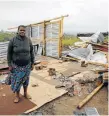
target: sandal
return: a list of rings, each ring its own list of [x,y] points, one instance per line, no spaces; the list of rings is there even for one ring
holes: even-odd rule
[[[20,98],[19,97],[15,97],[14,102],[14,103],[18,103],[20,100]]]
[[[27,94],[24,94],[24,97],[27,99],[31,99],[31,96]]]

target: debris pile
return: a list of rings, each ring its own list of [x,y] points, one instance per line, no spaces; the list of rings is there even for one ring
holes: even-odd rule
[[[65,58],[73,59],[74,61],[74,59],[78,61],[83,61],[88,63],[86,64],[90,63],[98,65],[98,64],[101,65],[107,65],[108,61],[108,56],[107,58],[108,50],[108,43],[105,43],[104,40],[104,36],[102,35],[103,34],[98,32],[96,33],[90,37],[87,38],[87,40],[83,38],[82,39],[80,38],[83,42],[77,42],[76,41],[75,46],[69,46],[69,49],[71,50],[63,51],[62,53],[62,57]],[[82,65],[83,67],[88,65]]]
[[[68,95],[71,96],[77,95],[80,96],[83,94],[82,91],[83,89],[87,89],[85,94],[92,92],[95,87],[96,86],[91,86],[94,84],[91,84],[97,80],[97,76],[94,72],[90,71],[80,72],[75,72],[67,76],[64,75],[64,74],[57,71],[56,70],[55,68],[49,68],[49,72],[48,70],[49,76],[50,76],[54,79],[59,81],[61,83],[55,86],[55,88],[60,89],[58,88],[63,88],[68,91]],[[88,88],[84,88],[83,85],[85,85],[86,83]]]

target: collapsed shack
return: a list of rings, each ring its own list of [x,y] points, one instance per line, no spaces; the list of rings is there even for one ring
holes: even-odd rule
[[[70,107],[71,109],[69,114],[72,114],[72,109],[74,111],[75,109],[83,99],[82,96],[85,95],[85,97],[91,93],[97,87],[102,84],[103,84],[103,75],[101,75],[95,74],[96,71],[101,70],[100,74],[103,73],[103,70],[106,70],[105,67],[97,67],[97,69],[94,67],[90,67],[90,65],[85,65],[88,63],[92,63],[94,60],[96,65],[97,63],[102,66],[106,66],[107,62],[107,59],[104,54],[105,53],[101,54],[101,52],[96,52],[93,48],[91,42],[90,44],[85,43],[86,48],[82,48],[80,47],[75,49],[74,47],[70,47],[70,51],[63,54],[62,55],[62,60],[59,59],[61,52],[62,31],[60,27],[62,28],[62,23],[63,17],[62,19],[55,22],[45,22],[32,25],[27,26],[27,33],[29,37],[32,37],[34,45],[34,52],[36,56],[35,68],[31,75],[31,83],[30,87],[34,92],[28,91],[32,94],[33,98],[31,101],[37,105],[33,111],[33,109],[26,112],[23,114],[37,114],[39,110],[40,111],[46,114],[56,114],[58,113],[56,112],[48,112],[42,109],[43,110],[39,109],[45,104],[45,108],[46,107],[46,103],[50,102],[59,97],[60,97],[66,93],[67,95],[66,99],[69,100],[69,96],[73,99],[71,100],[75,99],[69,106],[69,103],[66,108]],[[1,75],[0,80],[1,78],[0,83],[4,84],[5,82],[6,75],[3,74],[9,73],[7,65],[4,68],[4,64],[1,67],[0,73]],[[67,63],[64,58],[65,58],[68,57],[75,59],[73,60],[85,61],[85,63],[84,67],[78,63],[68,61]],[[41,90],[42,90],[47,99],[46,101],[43,96],[40,97],[40,96]],[[52,57],[57,58],[58,58],[58,60],[51,58],[42,56],[42,51],[44,55]],[[55,104],[54,102],[52,107],[47,107],[53,111],[54,111]],[[65,111],[64,110],[68,113],[67,110],[68,110],[63,109],[57,114],[61,114]],[[101,113],[99,109],[97,109],[100,114],[107,114],[107,111],[102,112]],[[104,105],[106,106],[100,106],[101,109],[102,107],[107,109],[106,104]],[[44,33],[46,33],[46,35],[42,40],[42,37]],[[1,63],[6,63],[5,59],[3,59]],[[37,94],[36,96],[37,92],[38,88],[39,88],[39,97]],[[43,28],[45,24],[46,29],[44,32]],[[37,84],[32,82],[37,82],[35,81],[40,82]],[[46,87],[48,87],[50,91],[51,92],[48,91]],[[91,103],[91,106],[95,107],[99,107],[97,106],[93,106]],[[74,103],[74,104],[73,109],[72,108],[73,102]],[[37,36],[37,30],[39,34]],[[101,77],[98,79],[99,75]],[[62,108],[63,108],[61,103],[60,103]],[[31,31],[31,36],[30,33],[30,29]],[[101,105],[99,104],[101,103],[97,104],[97,105]],[[88,106],[90,107],[90,103]],[[40,39],[37,38],[41,37]],[[38,45],[35,44],[38,43]],[[76,100],[78,101],[74,102]],[[56,32],[55,34],[53,33]],[[75,98],[75,97],[79,98]]]
[[[32,91],[33,89],[35,90],[36,88],[36,97],[37,95],[37,90],[39,87],[39,91],[42,86],[39,82],[38,80],[42,81],[51,85],[54,84],[53,89],[54,87],[56,91],[61,90],[59,91],[66,90],[67,92],[65,95],[61,96],[57,99],[52,100],[52,102],[47,103],[41,107],[35,110],[35,109],[30,112],[31,113],[27,112],[23,114],[37,114],[39,113],[44,114],[48,115],[46,114],[52,115],[52,114],[56,115],[61,114],[70,114],[74,113],[71,111],[77,111],[76,108],[79,104],[86,96],[91,94],[95,88],[102,84],[101,78],[100,77],[98,81],[99,74],[94,73],[97,71],[99,71],[104,69],[106,69],[100,66],[99,67],[93,66],[88,65],[87,67],[80,67],[82,66],[78,63],[69,61],[57,60],[52,58],[41,56],[40,55],[40,60],[35,63],[38,64],[34,67],[37,67],[32,72],[31,76],[33,76],[38,79],[37,81],[33,80],[30,84]],[[102,101],[108,103],[106,102],[107,94],[107,90],[104,89],[102,90],[89,101],[89,103],[83,105],[85,105],[78,112],[88,107],[95,107],[97,111],[98,109],[99,114],[107,114],[107,110],[106,104],[102,106],[101,102],[99,101],[98,96],[103,96]],[[51,92],[45,90],[46,95],[51,96],[53,93],[51,88],[50,90]],[[6,78],[6,75],[2,76],[1,78],[2,80]],[[100,113],[100,108],[104,108],[106,109],[101,112]],[[38,100],[42,99],[45,97],[39,98],[36,99]],[[91,105],[94,103],[90,103],[90,101],[95,103],[95,105]],[[57,111],[58,108],[61,110],[58,113]],[[33,94],[34,92],[30,94],[33,96],[35,96]],[[65,102],[65,101],[67,100],[67,106]],[[4,83],[4,81],[1,81],[1,83]],[[73,102],[72,102],[68,100],[73,100]],[[60,104],[58,107],[58,102]],[[40,91],[39,93],[39,97],[40,95]],[[37,104],[38,106],[38,102],[36,102]],[[67,110],[65,109],[64,108],[67,108]],[[71,102],[71,104],[68,103]],[[63,108],[61,109],[59,107]],[[94,102],[97,101],[96,103]],[[68,107],[69,105],[69,109]]]

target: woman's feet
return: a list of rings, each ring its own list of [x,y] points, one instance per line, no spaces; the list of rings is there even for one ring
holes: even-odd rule
[[[31,99],[31,96],[26,93],[24,93],[24,97],[27,99]]]
[[[14,102],[14,103],[18,103],[20,100],[20,98],[19,97],[15,97]]]

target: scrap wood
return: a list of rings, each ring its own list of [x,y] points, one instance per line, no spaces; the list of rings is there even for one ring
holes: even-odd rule
[[[62,58],[69,59],[70,60],[79,61],[79,59],[70,57],[68,56],[62,56]]]
[[[96,94],[103,86],[104,84],[103,83],[100,85],[94,90],[81,102],[79,104],[77,107],[79,109],[83,108],[81,107],[83,106]]]
[[[49,71],[48,69],[49,76],[51,76],[56,75],[56,71],[55,68],[49,68]]]
[[[7,74],[9,73],[9,70],[7,66],[6,68],[4,68],[0,69],[0,75]]]
[[[101,63],[89,61],[88,60],[87,64],[91,64],[95,65],[102,66],[106,67],[108,64]],[[62,57],[64,58],[77,61],[78,61],[79,63],[80,59],[70,57],[66,56],[68,57]]]
[[[73,74],[67,77],[71,77],[81,73],[82,72],[77,72]]]
[[[108,83],[108,76],[109,78],[108,73],[109,72],[105,73],[104,73],[103,77],[103,81],[104,85],[106,83]]]
[[[96,50],[98,50],[106,52],[108,52],[108,48],[104,48],[100,47],[97,46],[96,48],[95,45],[93,49]]]
[[[40,64],[42,62],[40,61],[35,61],[34,65]]]
[[[108,47],[108,44],[105,45],[93,43],[91,42],[85,42],[91,44],[95,46],[104,47]]]
[[[100,63],[96,62],[88,61],[88,64],[91,64],[101,66],[105,67],[109,64],[108,63],[104,64],[105,63]]]
[[[38,70],[42,70],[43,68],[44,67],[40,64],[39,64],[35,66],[35,69]]]
[[[108,45],[108,42],[103,42],[103,45]]]
[[[81,61],[81,67],[87,67],[88,65],[89,64],[84,61]]]
[[[87,42],[89,43],[96,49],[103,51],[108,52],[108,45],[104,45],[92,43],[93,42]]]
[[[31,76],[30,80],[30,84],[28,90],[28,95],[29,93],[32,97],[33,98],[29,101],[31,101],[37,105],[37,106],[29,110],[25,111],[25,113],[29,113],[34,111],[35,110],[48,103],[62,96],[63,95],[67,94],[69,92],[63,89],[62,89],[58,90],[60,89],[57,90],[54,85],[52,85],[40,80],[36,77]],[[36,88],[32,87],[31,84],[31,83],[35,83],[35,82],[39,84],[40,86]],[[21,94],[23,94],[23,87],[21,90]]]
[[[104,73],[108,72],[108,69],[103,69],[105,70],[96,70],[93,72],[98,73]]]
[[[3,70],[5,70],[9,68],[8,66],[2,66],[4,65],[0,66],[0,71]]]
[[[62,73],[57,71],[56,72],[60,74],[64,77],[67,77],[68,78],[76,75],[81,73],[82,72],[77,72],[68,76],[66,76]]]

